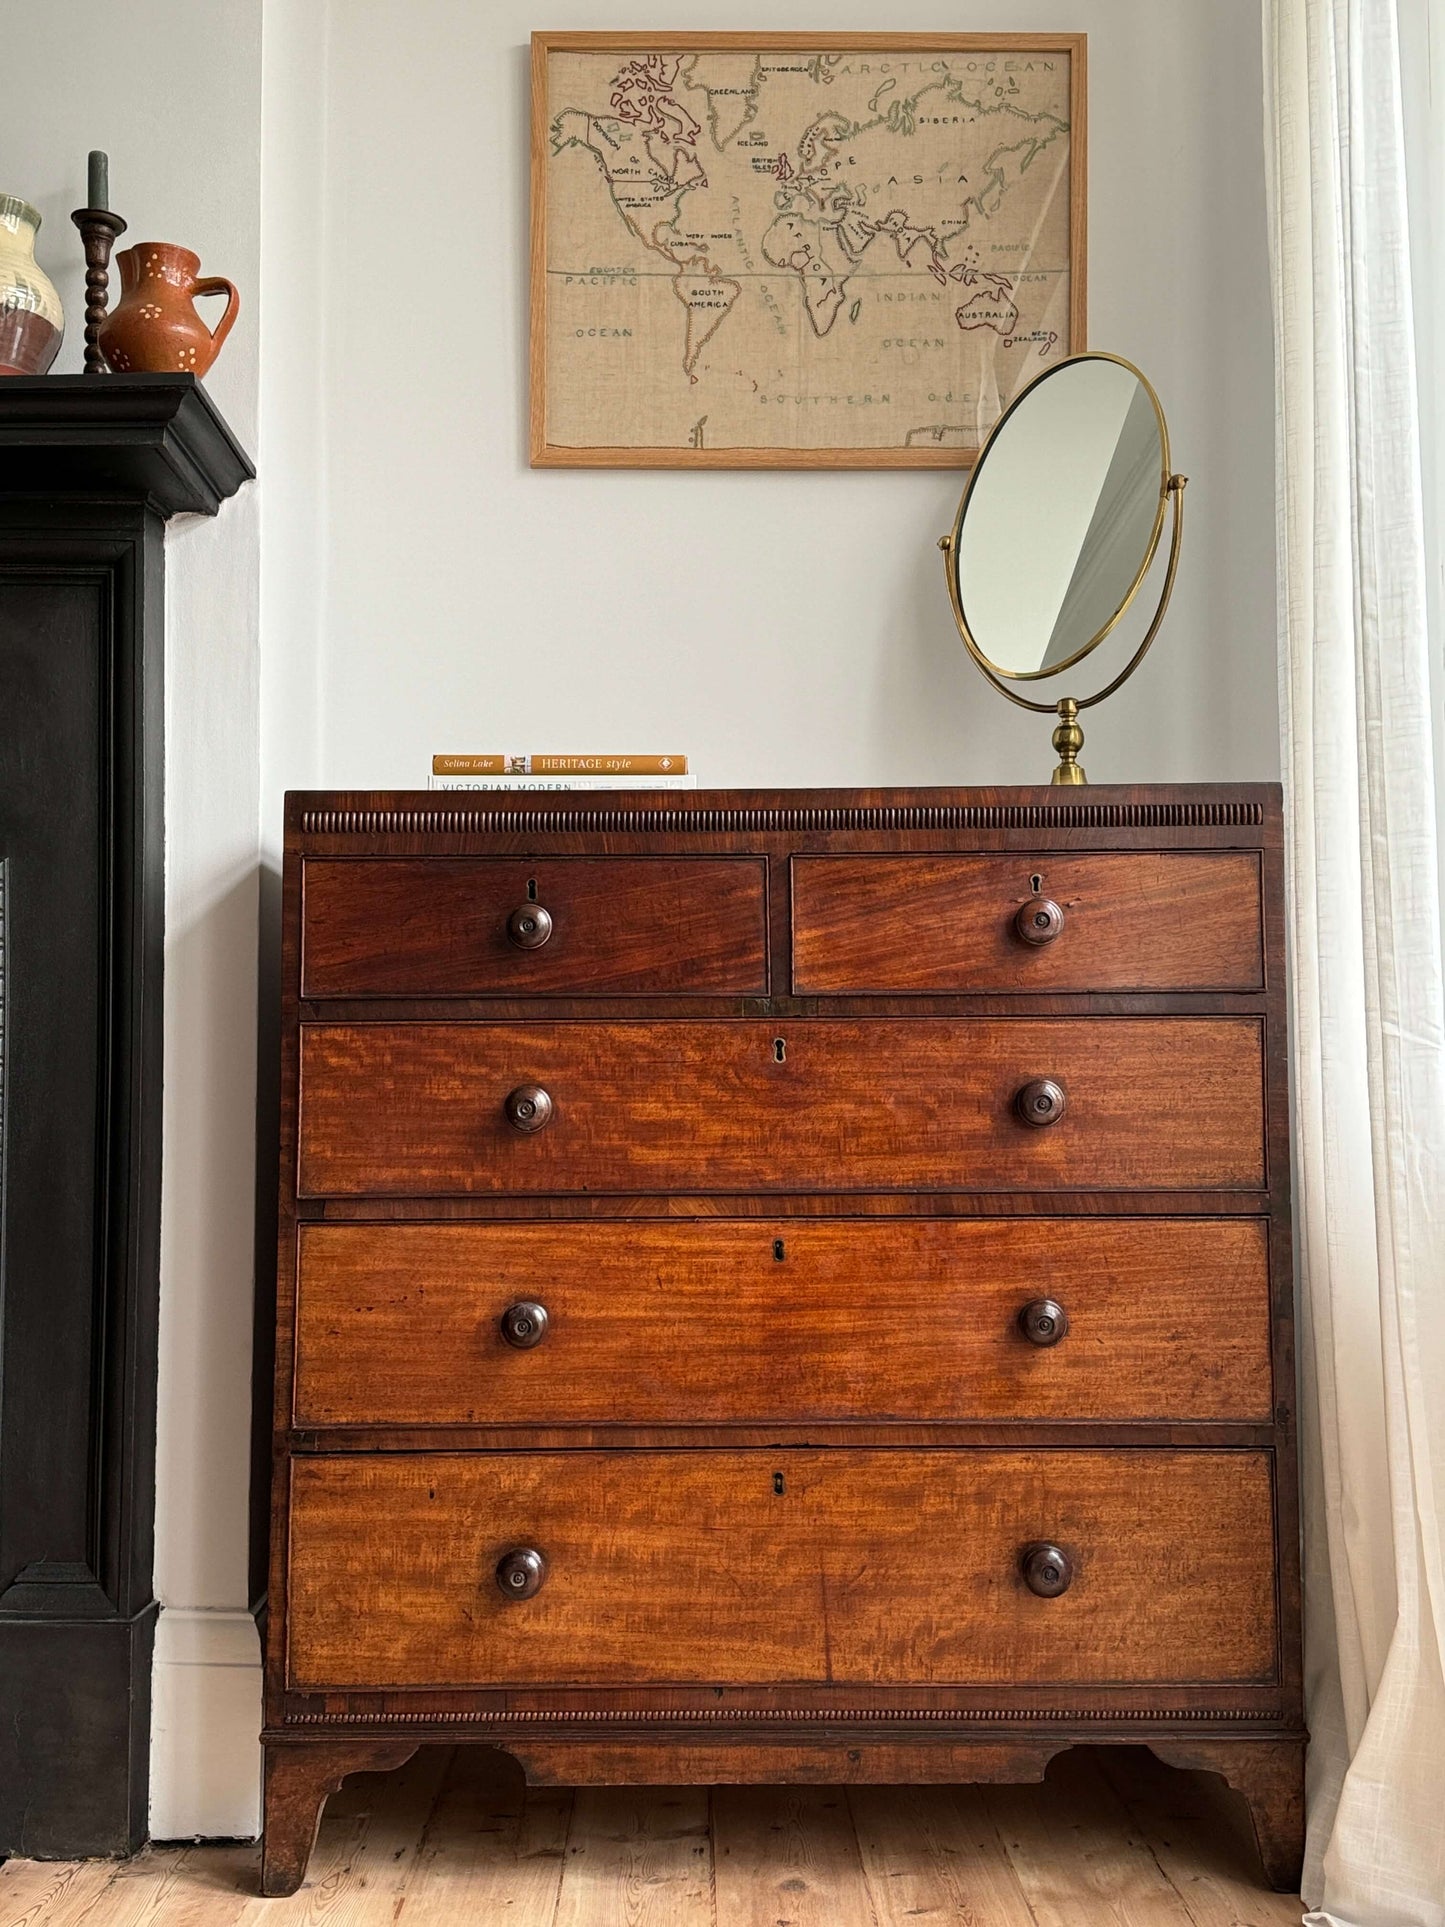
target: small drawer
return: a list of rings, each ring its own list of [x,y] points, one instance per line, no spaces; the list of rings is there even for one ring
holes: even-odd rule
[[[757,993],[767,991],[766,864],[762,858],[382,858],[312,858],[303,868],[301,995],[308,998],[658,994],[668,992]]]
[[[750,1020],[302,1025],[300,1051],[299,1193],[305,1197],[487,1194],[1129,1190],[1259,1188],[1265,1177],[1262,1024],[1258,1018]]]
[[[807,1682],[954,1685],[1259,1684],[1275,1679],[1277,1644],[1271,1454],[1253,1450],[904,1450],[693,1451],[316,1456],[291,1461],[287,1682],[301,1690]]]
[[[1253,852],[1165,853],[799,857],[792,859],[793,987],[798,994],[848,993],[1246,991],[1262,989],[1264,978],[1259,858]]]
[[[1267,1231],[1262,1219],[903,1219],[866,1221],[794,1218],[615,1223],[580,1221],[306,1224],[299,1229],[294,1418],[298,1426],[568,1426],[880,1421],[1269,1421],[1272,1409]]]

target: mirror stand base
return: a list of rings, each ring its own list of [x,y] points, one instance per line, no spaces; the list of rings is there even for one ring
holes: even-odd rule
[[[1078,721],[1078,702],[1071,698],[1062,698],[1057,704],[1059,722],[1052,735],[1052,744],[1060,759],[1052,777],[1053,785],[1086,785],[1087,776],[1076,760],[1084,742],[1084,732]]]

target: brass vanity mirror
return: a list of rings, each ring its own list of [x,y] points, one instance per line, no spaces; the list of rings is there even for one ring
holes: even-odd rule
[[[963,640],[980,669],[999,691],[1024,708],[1059,716],[1052,740],[1060,759],[1051,779],[1056,785],[1086,782],[1077,757],[1084,741],[1078,713],[1110,696],[1136,668],[1158,633],[1173,587],[1179,559],[1185,477],[1171,474],[1168,431],[1156,392],[1138,369],[1115,355],[1091,353],[1068,358],[1045,371],[1013,400],[989,435],[963,493],[951,534],[941,539],[952,607]],[[1105,685],[1090,695],[1039,701],[1021,689],[1073,671],[1113,636],[1151,571],[1172,506],[1170,549],[1157,607],[1139,644]]]

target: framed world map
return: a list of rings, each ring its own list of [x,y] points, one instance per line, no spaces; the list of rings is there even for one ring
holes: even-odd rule
[[[966,467],[1010,398],[1045,366],[1086,346],[1086,36],[537,33],[532,40],[531,455],[534,465],[657,467]]]

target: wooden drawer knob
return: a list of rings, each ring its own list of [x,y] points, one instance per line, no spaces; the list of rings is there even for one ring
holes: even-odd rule
[[[1045,1078],[1030,1081],[1017,1092],[1015,1099],[1015,1110],[1020,1119],[1027,1124],[1036,1127],[1044,1127],[1056,1123],[1064,1114],[1067,1104],[1066,1092],[1054,1079]]]
[[[546,944],[553,932],[553,921],[548,911],[539,904],[528,902],[515,909],[507,920],[507,935],[512,944],[523,950],[534,950]]]
[[[540,1589],[547,1575],[547,1560],[538,1549],[524,1547],[510,1550],[503,1555],[496,1568],[496,1581],[504,1597],[510,1600],[523,1600],[532,1598]]]
[[[1057,1597],[1068,1589],[1073,1577],[1072,1564],[1065,1552],[1055,1545],[1039,1542],[1025,1547],[1021,1555],[1021,1569],[1026,1585],[1036,1595],[1043,1598]]]
[[[539,1301],[519,1301],[509,1306],[503,1314],[500,1322],[502,1335],[507,1343],[517,1349],[530,1349],[539,1344],[546,1333],[549,1321],[547,1310]]]
[[[1043,1348],[1054,1346],[1067,1334],[1069,1323],[1064,1306],[1051,1299],[1038,1299],[1027,1304],[1019,1314],[1018,1323],[1023,1335],[1034,1345]]]
[[[533,1134],[545,1128],[551,1121],[554,1111],[553,1101],[545,1089],[536,1085],[523,1085],[511,1091],[505,1101],[504,1108],[507,1119],[516,1129],[526,1134]]]
[[[1050,898],[1032,898],[1020,908],[1014,917],[1014,930],[1019,940],[1030,946],[1040,946],[1050,943],[1060,935],[1064,926],[1064,913],[1060,905]]]

